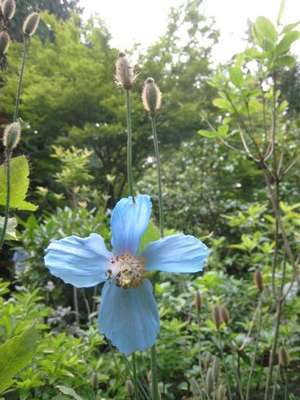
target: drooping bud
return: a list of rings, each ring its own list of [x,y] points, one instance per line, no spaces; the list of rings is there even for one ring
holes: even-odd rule
[[[153,114],[160,108],[161,104],[161,93],[158,86],[155,83],[154,79],[149,77],[150,78],[147,78],[144,84],[142,95],[142,99],[145,110],[152,114]]]
[[[131,380],[127,380],[126,382],[126,386],[129,400],[130,399],[133,398],[134,394],[134,388],[133,384]]]
[[[202,298],[200,293],[197,289],[195,297],[195,304],[197,312],[197,313],[201,313],[200,312],[202,308]]]
[[[15,0],[3,0],[1,4],[1,8],[2,14],[5,19],[12,19],[15,14],[16,8]]]
[[[206,389],[209,394],[211,394],[213,392],[214,388],[214,378],[212,369],[211,367],[207,370],[206,379]]]
[[[216,326],[217,330],[219,330],[222,322],[220,308],[221,307],[217,305],[213,307],[213,311],[212,314],[214,322]]]
[[[256,286],[259,291],[262,292],[264,288],[263,279],[261,272],[258,270],[256,270],[253,275],[253,279]]]
[[[0,34],[0,54],[2,55],[6,53],[9,47],[10,42],[10,38],[8,33],[6,31],[2,31]]]
[[[280,347],[278,354],[279,360],[279,365],[284,368],[286,368],[288,367],[290,362],[290,358],[288,353],[284,346]]]
[[[226,394],[226,389],[224,385],[220,385],[217,390],[216,396],[216,400],[225,400],[227,399]]]
[[[7,149],[8,151],[12,151],[18,144],[20,140],[21,132],[21,127],[19,122],[14,122],[14,123],[7,125],[4,131],[3,138],[3,144]]]
[[[230,315],[229,311],[226,306],[222,305],[221,304],[220,309],[221,322],[223,322],[227,325],[228,325],[230,317]]]
[[[38,13],[34,12],[29,15],[28,15],[23,24],[23,31],[24,35],[29,37],[33,36],[37,29],[40,21],[40,17]]]
[[[134,68],[130,65],[127,59],[125,54],[121,52],[119,55],[115,65],[115,76],[117,83],[121,86],[126,90],[130,90],[132,88],[134,80],[135,80]]]

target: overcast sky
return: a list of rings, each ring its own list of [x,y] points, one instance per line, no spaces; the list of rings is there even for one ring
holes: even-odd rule
[[[180,4],[184,0],[81,0],[81,4],[85,9],[86,16],[97,13],[106,23],[113,37],[112,44],[118,48],[124,50],[132,47],[133,43],[140,43],[146,47],[155,41],[159,36],[163,34],[166,26],[168,13],[170,7]],[[236,52],[243,49],[243,43],[242,39],[246,28],[246,22],[249,17],[253,21],[258,15],[263,15],[276,21],[280,0],[204,0],[202,7],[206,15],[215,17],[217,27],[221,32],[220,42],[218,46],[215,50],[215,57],[217,61],[226,61]],[[285,23],[294,22],[300,19],[300,0],[286,0],[286,7],[283,22]],[[300,43],[295,47],[294,52],[300,55]]]

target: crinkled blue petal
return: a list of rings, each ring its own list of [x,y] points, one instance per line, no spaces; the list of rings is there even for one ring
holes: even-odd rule
[[[152,206],[150,197],[147,195],[137,195],[133,203],[132,197],[124,198],[118,202],[112,212],[111,220],[112,238],[112,244],[114,255],[121,255],[128,252],[135,256],[138,249],[141,237],[147,228],[151,214],[151,210]]]
[[[152,286],[149,280],[145,280],[141,286],[137,288],[124,289],[117,286],[111,281],[107,281],[104,286],[102,292],[102,298],[100,306],[99,319],[99,324],[100,332],[106,336],[118,350],[126,355],[128,355],[136,351],[144,351],[153,345],[159,332],[159,316],[153,293]]]
[[[112,254],[107,250],[103,238],[99,235],[94,233],[86,238],[81,238],[76,236],[72,236],[59,240],[52,241],[46,250],[45,260],[45,264],[53,275],[62,279],[65,283],[69,283],[76,287],[90,287],[106,280],[106,273]]]
[[[146,269],[150,271],[158,270],[156,271],[179,273],[195,273],[203,270],[204,264],[209,254],[209,250],[205,244],[193,236],[181,234],[177,234],[175,235],[169,236],[149,244],[142,253],[142,256],[146,258]]]

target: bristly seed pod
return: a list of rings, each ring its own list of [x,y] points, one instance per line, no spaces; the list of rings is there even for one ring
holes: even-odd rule
[[[40,21],[40,17],[38,13],[34,12],[29,15],[28,15],[23,24],[23,32],[25,36],[29,37],[33,36],[37,29]]]
[[[15,0],[4,0],[1,5],[1,8],[2,14],[5,19],[9,19],[9,20],[13,18],[15,14],[16,8]]]
[[[3,55],[7,52],[8,48],[9,48],[10,40],[9,34],[5,31],[2,31],[0,34],[0,54]]]
[[[220,385],[217,390],[216,399],[217,400],[226,400],[226,389],[224,385]]]
[[[212,371],[215,383],[216,382],[217,382],[219,377],[220,367],[220,363],[218,358],[216,357],[215,356],[212,364]]]
[[[262,292],[264,289],[263,278],[261,272],[258,270],[256,270],[253,275],[253,279],[256,286],[259,291]]]
[[[127,380],[126,382],[126,386],[129,399],[133,398],[134,394],[134,388],[133,384],[131,380]]]
[[[225,323],[227,325],[228,325],[230,317],[230,315],[229,311],[226,306],[222,306],[224,305],[220,306],[220,311],[221,321]]]
[[[3,145],[5,146],[8,151],[12,151],[18,144],[20,140],[21,132],[21,127],[19,122],[14,122],[14,123],[7,125],[4,131],[3,138]]]
[[[195,297],[195,304],[197,312],[197,313],[201,313],[200,312],[202,308],[202,298],[200,293],[197,289]]]
[[[127,59],[125,54],[121,52],[119,55],[115,65],[115,76],[117,83],[121,86],[126,90],[130,90],[132,88],[134,81],[136,77],[134,73],[134,69],[129,63]]]
[[[220,309],[221,308],[217,305],[213,307],[213,311],[212,313],[213,315],[213,319],[216,326],[217,330],[219,330],[222,322]]]
[[[206,388],[208,393],[211,394],[214,389],[214,380],[212,368],[211,367],[207,370],[206,379]]]
[[[279,365],[284,368],[287,368],[289,366],[290,362],[290,358],[288,353],[284,346],[280,347],[278,354],[279,360]]]
[[[148,77],[144,83],[144,85],[142,95],[142,99],[145,110],[154,115],[156,111],[160,109],[161,105],[161,93],[158,86],[155,83],[154,79],[149,77],[149,79]]]

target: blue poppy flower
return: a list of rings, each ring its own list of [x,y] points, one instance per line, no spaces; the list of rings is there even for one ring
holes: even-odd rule
[[[137,195],[133,201],[131,197],[121,199],[113,209],[111,217],[112,241],[112,253],[107,249],[101,236],[93,233],[87,238],[72,236],[59,240],[52,241],[46,251],[45,262],[51,273],[56,276],[78,288],[89,287],[105,282],[102,292],[102,298],[99,315],[99,321],[100,331],[123,353],[127,355],[135,351],[143,351],[154,344],[159,331],[159,317],[151,283],[145,276],[147,271],[158,271],[180,273],[194,273],[202,270],[209,253],[208,248],[201,241],[190,235],[176,234],[153,242],[147,245],[140,255],[138,252],[140,240],[148,225],[150,218],[152,205],[150,197],[146,195]]]

